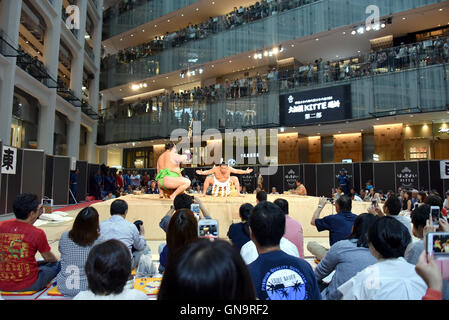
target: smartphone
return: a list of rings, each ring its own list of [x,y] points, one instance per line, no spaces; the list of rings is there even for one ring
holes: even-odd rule
[[[449,259],[449,232],[435,232],[433,233],[428,233],[426,241],[427,241],[427,246],[426,250],[428,254],[431,253],[435,259]]]
[[[440,208],[439,206],[431,206],[430,211],[430,215],[431,215],[434,227],[438,228],[439,226],[439,222],[441,217],[441,213]]]
[[[213,238],[217,239],[218,237],[218,222],[217,220],[209,219],[203,219],[198,222],[198,236],[201,238]]]

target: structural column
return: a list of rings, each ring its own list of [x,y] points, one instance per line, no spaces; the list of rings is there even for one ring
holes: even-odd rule
[[[43,150],[48,154],[54,154],[54,135],[55,123],[56,101],[56,88],[50,89],[51,93],[46,101],[42,102],[39,114],[38,131],[38,148]],[[44,46],[44,61],[48,72],[53,79],[57,82],[58,64],[54,61],[59,61],[59,49],[61,26],[61,10],[56,10],[57,14],[56,19],[47,23],[47,29],[45,33]],[[54,0],[55,8],[62,8],[62,0]]]
[[[80,29],[78,32],[78,40],[81,46],[80,51],[73,56],[72,64],[71,81],[70,87],[76,97],[81,99],[82,95],[83,64],[84,62],[84,46],[85,38],[84,40],[87,10],[87,1],[76,1],[80,11]],[[67,155],[79,159],[80,124],[81,122],[81,108],[77,108],[77,110],[73,116],[73,120],[68,124],[67,141]]]
[[[16,57],[8,57],[10,58],[0,59],[0,68],[4,70],[0,74],[0,95],[1,99],[0,104],[0,138],[4,144],[10,145],[11,125],[12,119],[13,101],[15,77],[16,63]],[[17,0],[13,1],[1,1],[0,8],[0,28],[8,42],[16,48],[18,48],[18,39],[22,4],[22,0]]]

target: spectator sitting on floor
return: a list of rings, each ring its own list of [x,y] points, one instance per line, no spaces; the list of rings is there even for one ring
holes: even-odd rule
[[[74,222],[71,231],[63,233],[59,241],[58,247],[61,254],[61,269],[56,278],[58,290],[62,295],[74,297],[81,291],[87,290],[88,284],[84,268],[86,261],[90,251],[93,246],[102,242],[99,231],[99,216],[97,210],[92,207],[86,207],[79,212]],[[78,277],[73,277],[75,273]]]
[[[116,197],[111,190],[104,199],[103,197],[103,201],[106,201],[111,200],[116,198]]]
[[[278,199],[273,202],[282,210],[285,215],[286,220],[285,223],[286,227],[285,228],[285,232],[283,237],[290,241],[297,247],[300,257],[304,259],[304,244],[303,229],[301,224],[296,220],[292,218],[289,214],[289,204],[287,200],[283,199]]]
[[[256,296],[254,286],[249,272],[247,267],[238,253],[230,244],[224,241],[220,240],[211,241],[207,239],[200,239],[181,251],[168,266],[163,278],[158,296],[158,300],[168,300],[181,301],[187,298],[193,300],[206,301],[222,301],[226,300],[231,301],[240,300],[244,301],[255,300]]]
[[[313,214],[311,221],[311,225],[315,226],[319,232],[326,230],[330,231],[329,238],[330,247],[339,241],[344,240],[351,234],[354,222],[357,216],[352,213],[352,201],[350,197],[342,194],[335,202],[335,207],[337,214],[327,216],[321,219],[319,217],[323,209],[327,203],[327,199],[323,197],[319,199],[318,207]],[[327,253],[329,249],[326,248],[314,241],[310,241],[307,246],[307,249],[317,258],[320,262]]]
[[[258,255],[257,259],[248,266],[256,289],[257,297],[261,300],[320,300],[321,297],[317,281],[314,275],[312,268],[309,263],[304,260],[281,251],[281,240],[285,231],[285,215],[279,207],[272,203],[266,201],[258,204],[254,209],[249,219],[251,243],[255,244]]]
[[[264,201],[267,201],[267,195],[265,191],[258,191],[256,195],[256,200],[257,204],[258,204]]]
[[[424,243],[424,230],[427,221],[429,217],[430,210],[430,206],[426,204],[422,204],[412,211],[411,218],[412,226],[413,224],[412,232],[415,237],[419,239],[418,241],[411,242],[407,248],[405,252],[404,256],[408,263],[416,265],[418,262],[419,257],[424,250],[425,252]]]
[[[144,236],[145,232],[143,224],[140,228],[140,233],[133,223],[126,221],[126,216],[128,212],[128,206],[125,200],[117,199],[111,203],[110,210],[111,218],[100,223],[100,231],[102,238],[106,241],[112,239],[116,239],[121,241],[128,247],[130,255],[131,255],[132,269],[137,268],[141,255],[150,253],[150,249],[148,247]],[[136,252],[132,252],[133,248]]]
[[[342,294],[344,300],[421,300],[425,294],[427,289],[427,285],[418,275],[415,270],[415,266],[407,262],[404,258],[404,254],[407,247],[411,241],[411,236],[408,230],[402,223],[390,216],[386,216],[378,219],[368,231],[368,235],[369,247],[372,254],[379,261],[373,265],[368,267],[342,285],[338,289]],[[368,288],[366,284],[370,284]]]
[[[335,272],[330,283],[322,292],[322,298],[326,300],[339,300],[342,296],[338,289],[338,287],[350,279],[358,273],[370,265],[376,263],[376,258],[369,252],[367,235],[368,231],[373,224],[378,218],[371,214],[365,213],[358,216],[355,221],[352,232],[348,239],[336,242],[315,269],[315,274],[318,281],[328,277],[334,270]]]
[[[5,291],[39,291],[45,288],[50,281],[55,278],[61,268],[56,256],[52,253],[44,231],[33,226],[33,225],[42,213],[42,205],[39,204],[37,196],[29,193],[25,193],[17,196],[13,203],[13,211],[16,219],[2,222],[0,226],[0,290]],[[42,256],[44,261],[36,261],[35,255],[38,251]]]
[[[131,256],[128,248],[119,240],[112,239],[101,244],[94,246],[90,251],[85,266],[85,271],[88,282],[88,290],[81,292],[74,297],[74,300],[148,300],[147,295],[141,291],[124,287],[131,276]]]
[[[149,194],[160,194],[159,188],[158,187],[156,183],[156,181],[152,180],[151,181],[146,193]]]
[[[383,210],[378,206],[374,207],[372,206],[368,208],[368,212],[373,213],[371,214],[376,214],[381,217],[386,216],[391,216],[403,224],[409,231],[410,235],[412,235],[411,221],[408,217],[400,215],[401,209],[401,205],[399,199],[395,197],[389,197],[385,202],[383,206]]]
[[[254,208],[253,205],[248,203],[240,205],[239,214],[242,222],[237,223],[233,223],[229,228],[227,234],[228,238],[232,241],[234,247],[240,252],[242,246],[246,244],[250,240],[249,235],[249,225],[248,223],[249,217],[253,208]]]
[[[126,194],[133,194],[133,190],[132,185],[128,185],[127,187]]]
[[[164,271],[181,249],[198,240],[198,220],[190,209],[178,209],[171,218],[166,233],[166,239],[167,245],[162,250],[160,254],[160,262],[159,273],[165,272]]]
[[[182,209],[191,209],[191,205],[195,203],[195,204],[199,204],[200,208],[200,219],[212,219],[212,218],[202,202],[199,198],[188,195],[184,193],[177,196],[174,200],[173,204],[168,211],[164,217],[160,221],[159,225],[164,232],[167,232],[167,230],[171,217],[175,211]]]
[[[275,195],[279,195],[279,191],[278,193],[276,187],[272,187],[272,191],[271,194]]]
[[[251,264],[253,262],[257,259],[259,254],[256,245],[250,235],[251,241],[246,242],[246,244],[241,247],[240,253],[243,259],[247,265]],[[299,252],[295,244],[283,236],[279,240],[280,251],[281,250],[287,254],[296,257],[300,258]],[[257,204],[270,203],[270,209],[273,205],[283,213],[281,209],[276,205],[270,202],[264,201]],[[285,232],[285,216],[284,219],[284,224],[282,236]],[[250,216],[251,217],[254,211],[254,208]]]

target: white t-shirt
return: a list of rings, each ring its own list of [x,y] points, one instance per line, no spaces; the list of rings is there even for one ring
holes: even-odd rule
[[[248,241],[241,249],[240,253],[243,259],[247,265],[251,264],[253,262],[257,259],[259,255],[256,246],[253,241]],[[280,242],[280,249],[286,253],[288,254],[299,258],[300,256],[297,248],[292,242],[287,239],[283,237]]]
[[[122,292],[122,293],[114,295],[114,294],[109,295],[105,296],[97,295],[90,291],[83,291],[76,295],[73,299],[74,300],[148,300],[148,296],[144,293],[138,290],[126,288],[124,288]]]
[[[382,260],[373,265],[368,267],[356,275],[338,288],[343,295],[343,300],[421,300],[426,293],[427,285],[419,275],[415,272],[415,266],[409,263],[402,257],[395,259]]]

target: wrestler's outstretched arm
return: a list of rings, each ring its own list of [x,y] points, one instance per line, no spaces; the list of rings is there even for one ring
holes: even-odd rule
[[[199,175],[210,175],[214,173],[216,171],[214,170],[215,168],[214,166],[212,169],[208,170],[198,170],[195,172]]]
[[[253,170],[253,169],[246,168],[248,169],[244,170],[240,170],[232,168],[230,168],[231,172],[231,173],[238,174],[248,174],[254,171]]]

